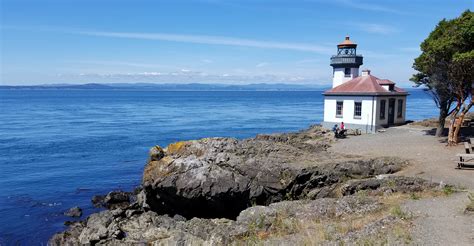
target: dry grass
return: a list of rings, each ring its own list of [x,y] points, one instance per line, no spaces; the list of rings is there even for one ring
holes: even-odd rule
[[[411,199],[419,199],[440,196],[446,194],[441,190],[430,190],[426,191],[413,193],[394,193],[387,195],[379,196],[378,201],[382,204],[382,208],[374,212],[363,214],[350,214],[337,217],[333,213],[327,218],[313,218],[309,217],[301,220],[291,217],[282,212],[271,218],[260,218],[249,225],[248,233],[239,239],[240,243],[257,245],[263,244],[269,240],[277,238],[283,240],[291,238],[303,245],[333,244],[338,245],[343,245],[346,243],[360,245],[378,245],[409,244],[412,240],[410,230],[412,215],[402,209],[401,204],[405,201]],[[391,221],[381,226],[375,226],[377,222],[384,221],[382,220]],[[361,232],[368,228],[376,233],[365,234]],[[356,195],[362,199],[369,194],[362,192]],[[474,210],[474,195],[471,195],[472,200],[470,205]],[[357,239],[352,240],[353,236]]]
[[[185,141],[179,141],[181,142],[176,142],[168,145],[166,149],[167,154],[171,154],[170,155],[174,154],[178,154],[183,150],[186,143]]]

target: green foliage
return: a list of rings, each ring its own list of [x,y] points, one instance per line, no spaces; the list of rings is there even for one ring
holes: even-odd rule
[[[357,191],[356,195],[358,199],[364,199],[368,197],[368,195],[369,195],[367,190],[360,190],[358,191]]]
[[[412,216],[408,213],[403,211],[401,207],[399,205],[395,205],[397,206],[392,207],[390,211],[391,215],[392,215],[401,219],[406,220],[411,218]]]
[[[419,195],[415,193],[411,193],[410,196],[411,199],[414,200],[419,200],[421,198],[420,195]]]
[[[430,34],[420,45],[422,53],[414,61],[413,68],[418,71],[411,79],[417,86],[423,85],[427,87],[440,110],[440,120],[442,117],[443,122],[452,103],[463,101],[471,95],[471,83],[473,82],[474,46],[474,13],[467,9],[457,18],[450,20],[442,19]]]
[[[445,185],[442,190],[445,195],[450,195],[455,192],[455,190],[453,186],[449,185]]]
[[[395,180],[391,179],[387,181],[387,186],[390,188],[395,188],[396,187],[396,183]]]

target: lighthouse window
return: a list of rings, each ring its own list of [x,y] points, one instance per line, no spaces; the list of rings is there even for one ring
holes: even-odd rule
[[[336,104],[336,117],[342,117],[343,109],[343,101],[337,101]]]
[[[403,100],[401,99],[398,100],[397,114],[397,118],[402,118],[402,112],[403,104]]]
[[[345,73],[345,77],[351,77],[351,69],[349,68],[345,68],[344,73]]]
[[[386,104],[386,100],[381,100],[380,103],[380,119],[385,119]]]
[[[361,118],[361,114],[362,104],[361,102],[355,102],[354,105],[354,118]]]

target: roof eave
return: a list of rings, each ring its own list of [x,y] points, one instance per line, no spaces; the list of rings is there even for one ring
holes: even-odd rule
[[[340,96],[354,95],[363,96],[406,96],[410,94],[407,92],[324,92],[323,95]]]

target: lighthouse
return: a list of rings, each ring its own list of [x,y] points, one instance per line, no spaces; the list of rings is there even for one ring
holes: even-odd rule
[[[346,36],[344,41],[337,45],[337,55],[332,56],[331,59],[330,64],[333,68],[333,88],[338,86],[346,82],[359,76],[359,68],[363,63],[363,58],[361,55],[357,55],[357,44],[351,41],[349,36]]]
[[[375,132],[382,127],[386,127],[405,123],[406,107],[406,100],[408,93],[404,90],[396,86],[396,83],[387,79],[381,79],[372,75],[370,70],[364,69],[359,76],[359,69],[363,62],[363,56],[357,54],[357,44],[351,41],[348,35],[344,41],[337,45],[337,54],[330,58],[330,64],[333,70],[332,88],[324,92],[324,117],[323,126],[331,129],[335,124],[340,125],[343,121],[346,128],[351,129],[358,129],[364,132]]]

